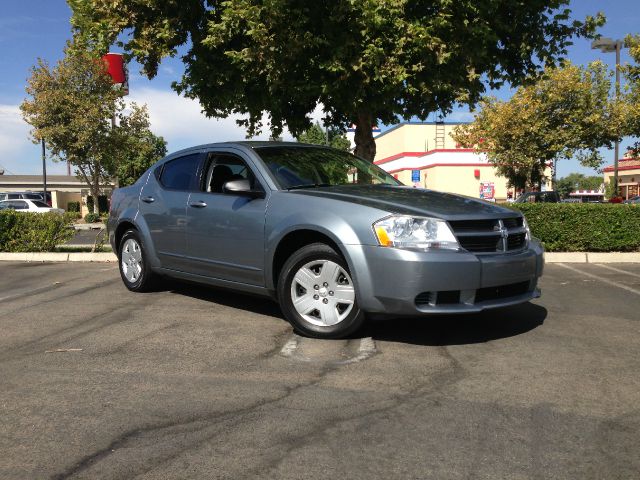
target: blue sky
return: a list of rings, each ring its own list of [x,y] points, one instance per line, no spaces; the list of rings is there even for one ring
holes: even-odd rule
[[[13,174],[35,174],[41,172],[40,149],[29,141],[29,127],[21,119],[18,106],[25,97],[25,84],[31,67],[39,56],[52,64],[61,57],[64,44],[70,37],[70,9],[63,0],[0,0],[0,48],[3,53],[0,58],[0,167]],[[153,132],[165,136],[170,151],[201,143],[224,140],[243,139],[246,133],[236,125],[234,118],[221,120],[205,119],[197,102],[178,97],[170,88],[171,81],[177,78],[182,69],[179,60],[169,59],[162,64],[158,76],[151,81],[139,76],[135,65],[130,68],[130,100],[149,105]],[[637,0],[572,0],[571,7],[575,18],[581,19],[600,10],[607,16],[607,23],[600,31],[604,36],[620,38],[629,33],[640,33],[640,7]],[[569,52],[568,58],[575,63],[584,64],[600,58],[613,68],[615,55],[602,53],[590,49],[589,41],[577,39]],[[576,161],[562,161],[558,167],[560,177],[574,171],[590,174],[595,172],[582,168]],[[447,121],[468,120],[472,118],[467,109],[460,108],[447,117]],[[48,161],[48,173],[66,173],[66,166]],[[504,99],[510,95],[509,89],[504,89],[496,94]],[[613,158],[613,153],[605,150],[603,154],[609,163]],[[629,61],[627,53],[623,50],[622,61]],[[631,143],[626,139],[621,147]],[[320,117],[320,111],[313,116]]]

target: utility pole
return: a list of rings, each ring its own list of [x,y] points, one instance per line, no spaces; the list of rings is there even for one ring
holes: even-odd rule
[[[45,142],[44,138],[41,139],[42,154],[42,158],[43,180],[43,186],[44,190],[43,193],[44,199],[43,197],[44,202],[48,204],[47,193],[47,187],[46,164],[46,157]]]
[[[591,49],[598,49],[602,52],[607,53],[615,52],[616,56],[616,73],[615,96],[616,100],[618,100],[620,92],[620,61],[621,49],[623,46],[623,40],[615,40],[607,37],[603,37],[593,41],[591,45]],[[619,169],[619,141],[616,139],[614,146],[614,174],[613,179],[614,195],[619,197],[619,177],[618,173]]]

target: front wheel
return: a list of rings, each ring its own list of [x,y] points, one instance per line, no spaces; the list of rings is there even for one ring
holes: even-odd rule
[[[347,265],[343,258],[326,244],[316,243],[304,247],[294,253],[284,265],[278,281],[278,299],[284,314],[295,330],[307,336],[319,338],[342,338],[356,331],[364,321],[364,314],[358,307],[354,284]]]

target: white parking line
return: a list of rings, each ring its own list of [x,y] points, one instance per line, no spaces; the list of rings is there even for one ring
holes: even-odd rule
[[[286,357],[292,357],[294,353],[297,349],[299,344],[300,337],[294,333],[291,338],[285,343],[280,352],[280,354]]]
[[[625,270],[617,268],[602,264],[594,264],[596,265],[603,268],[622,273],[636,277],[640,278],[640,274],[629,272]]]
[[[372,356],[376,353],[376,347],[375,342],[372,337],[367,337],[360,340],[360,345],[358,350],[358,354],[354,357],[338,363],[343,364],[347,364],[359,362],[367,359]]]
[[[581,270],[577,268],[561,263],[556,264],[562,267],[573,271],[582,275],[590,277],[607,284],[620,288],[638,295],[640,295],[640,290],[638,290],[598,276]]]

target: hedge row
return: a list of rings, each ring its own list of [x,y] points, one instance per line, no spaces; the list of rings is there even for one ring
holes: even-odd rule
[[[510,204],[509,207],[519,210],[525,215],[529,224],[533,235],[542,241],[547,251],[592,251],[597,252],[620,251],[640,251],[640,206],[623,204],[582,204],[560,203],[533,203],[531,204]]]
[[[11,210],[2,210],[0,214],[0,252],[46,252],[53,251],[57,245],[64,243],[70,239],[74,233],[71,224],[75,215],[52,213],[34,213],[18,212]]]

